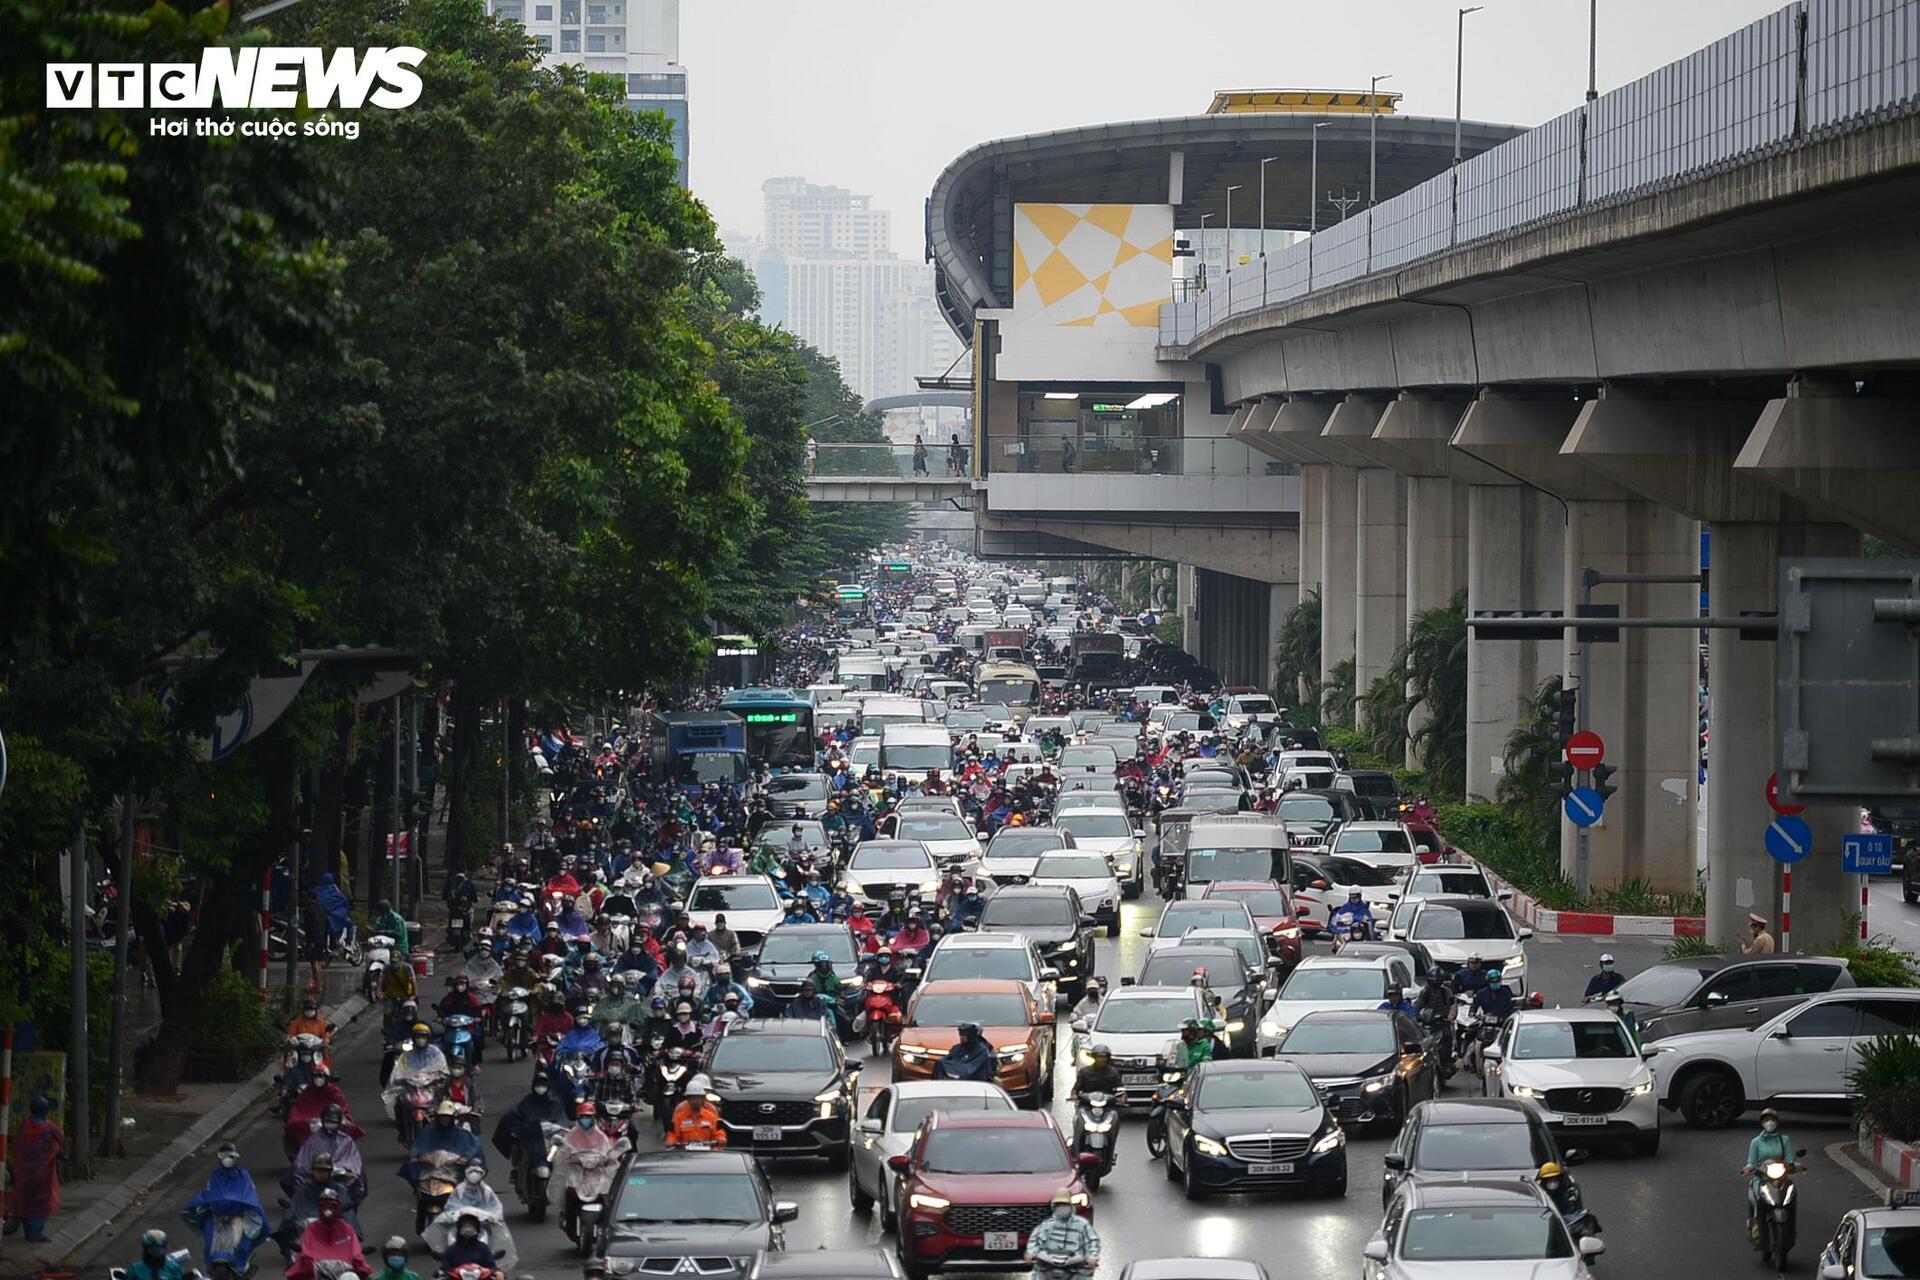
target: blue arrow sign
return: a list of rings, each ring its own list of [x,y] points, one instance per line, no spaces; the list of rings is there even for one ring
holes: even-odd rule
[[[1765,833],[1765,847],[1770,856],[1780,863],[1789,864],[1799,861],[1810,851],[1813,840],[1810,828],[1805,819],[1792,815],[1778,815],[1769,824]]]
[[[1598,791],[1590,787],[1579,787],[1570,792],[1563,803],[1563,811],[1570,822],[1579,827],[1589,827],[1600,821],[1604,811],[1605,799]]]
[[[1843,873],[1869,875],[1892,873],[1894,859],[1894,840],[1890,833],[1858,833],[1842,837]]]

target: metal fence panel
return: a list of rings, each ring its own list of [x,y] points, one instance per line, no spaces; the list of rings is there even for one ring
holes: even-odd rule
[[[1391,269],[1447,248],[1450,241],[1452,178],[1450,172],[1429,180],[1375,207],[1373,211],[1373,270]]]
[[[1357,278],[1367,273],[1369,216],[1364,210],[1313,237],[1310,276],[1312,288],[1316,290]]]
[[[1575,208],[1579,194],[1580,109],[1553,119],[1519,137],[1466,161],[1459,167],[1460,195],[1458,241],[1462,242],[1507,231]]]
[[[1909,103],[1920,97],[1920,0],[1807,0],[1807,127],[1811,130],[1829,128],[1852,117]]]

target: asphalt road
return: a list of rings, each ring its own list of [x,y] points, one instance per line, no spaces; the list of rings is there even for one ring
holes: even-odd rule
[[[1191,1207],[1148,1159],[1137,1120],[1122,1135],[1119,1167],[1096,1194],[1095,1222],[1105,1244],[1104,1275],[1117,1275],[1120,1263],[1143,1258],[1186,1254],[1262,1258],[1276,1277],[1357,1275],[1363,1245],[1378,1223],[1383,1136],[1358,1136],[1349,1144],[1350,1194],[1342,1201],[1222,1197]],[[1741,1177],[1748,1129],[1698,1134],[1674,1121],[1657,1156],[1645,1160],[1603,1149],[1576,1172],[1588,1204],[1601,1219],[1608,1248],[1602,1272],[1623,1277],[1656,1274],[1731,1276],[1772,1274],[1745,1245]],[[390,1234],[412,1237],[412,1200],[397,1171],[402,1156],[389,1122],[381,1123],[377,1084],[379,1041],[371,1017],[343,1033],[338,1059],[355,1113],[371,1129],[363,1144],[372,1189],[361,1217],[370,1252]],[[1811,1260],[1843,1210],[1869,1201],[1867,1188],[1825,1151],[1850,1137],[1841,1121],[1788,1117],[1795,1142],[1808,1147],[1811,1169],[1799,1183],[1803,1246],[1794,1271],[1811,1276]],[[789,1248],[844,1247],[883,1241],[877,1220],[850,1212],[844,1175],[784,1166],[774,1172],[776,1195],[801,1203],[801,1217],[788,1231]],[[1530,943],[1530,970],[1550,1003],[1576,998],[1601,951],[1611,951],[1629,975],[1660,956],[1661,944],[1647,940],[1541,936]],[[522,1221],[503,1170],[490,1180],[516,1215],[517,1275],[578,1275],[578,1261],[553,1221],[536,1226]],[[183,1169],[167,1202],[151,1203],[92,1255],[99,1263],[132,1261],[141,1229],[158,1224],[180,1234],[177,1208],[197,1190],[211,1164],[211,1153]],[[285,1169],[278,1121],[263,1112],[236,1138],[270,1208]],[[1110,978],[1135,972],[1146,945],[1136,932],[1158,914],[1152,897],[1126,907],[1122,938],[1100,941],[1100,971]],[[489,1112],[506,1108],[524,1090],[526,1066],[489,1062],[480,1077]],[[885,1062],[868,1064],[865,1084],[877,1088],[888,1072]],[[277,1252],[268,1247],[261,1274],[276,1274]],[[1064,1087],[1057,1113],[1070,1126]],[[1460,1092],[1471,1079],[1461,1075],[1450,1090]]]

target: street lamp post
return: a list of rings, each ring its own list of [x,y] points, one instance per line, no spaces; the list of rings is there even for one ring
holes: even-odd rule
[[[1477,5],[1458,9],[1457,18],[1456,49],[1456,106],[1453,165],[1458,166],[1462,161],[1463,77],[1464,18],[1470,14],[1481,11],[1484,6]]]
[[[1205,268],[1206,257],[1205,252],[1207,223],[1213,214],[1209,212],[1201,214],[1201,235],[1200,239],[1201,247],[1199,266],[1199,279],[1200,291],[1204,292],[1206,287]]]
[[[1242,189],[1242,185],[1231,185],[1226,188],[1225,225],[1225,269],[1229,273],[1234,264],[1231,242],[1232,223],[1231,218],[1231,209],[1233,193],[1238,190]]]
[[[1370,120],[1370,151],[1369,162],[1370,170],[1368,204],[1370,208],[1377,202],[1377,130],[1378,110],[1377,87],[1380,82],[1393,77],[1389,74],[1371,77],[1369,98]]]
[[[1279,157],[1267,157],[1260,160],[1259,223],[1260,223],[1259,254],[1261,258],[1265,258],[1265,236],[1266,224],[1265,209],[1267,185],[1265,176],[1267,165]]]
[[[1590,0],[1589,81],[1586,99],[1589,103],[1597,98],[1597,13],[1598,0]]]
[[[1327,127],[1332,121],[1325,121],[1314,124],[1311,136],[1310,185],[1309,193],[1310,201],[1310,235],[1317,233],[1317,211],[1318,207],[1317,164],[1318,137],[1319,131]]]

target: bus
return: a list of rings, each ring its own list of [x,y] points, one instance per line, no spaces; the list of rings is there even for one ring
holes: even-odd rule
[[[712,639],[713,655],[709,665],[708,682],[723,687],[736,687],[750,685],[762,677],[764,657],[760,647],[753,637],[745,635],[715,635]]]
[[[867,613],[867,588],[863,585],[855,583],[848,583],[837,586],[835,596],[835,616],[843,622],[859,618]]]
[[[814,735],[814,707],[805,695],[788,688],[757,687],[731,690],[721,699],[721,706],[744,721],[746,753],[750,764],[776,770],[812,769],[816,762]]]
[[[912,576],[913,566],[909,561],[890,561],[882,563],[879,568],[880,579],[884,582],[904,582]]]

